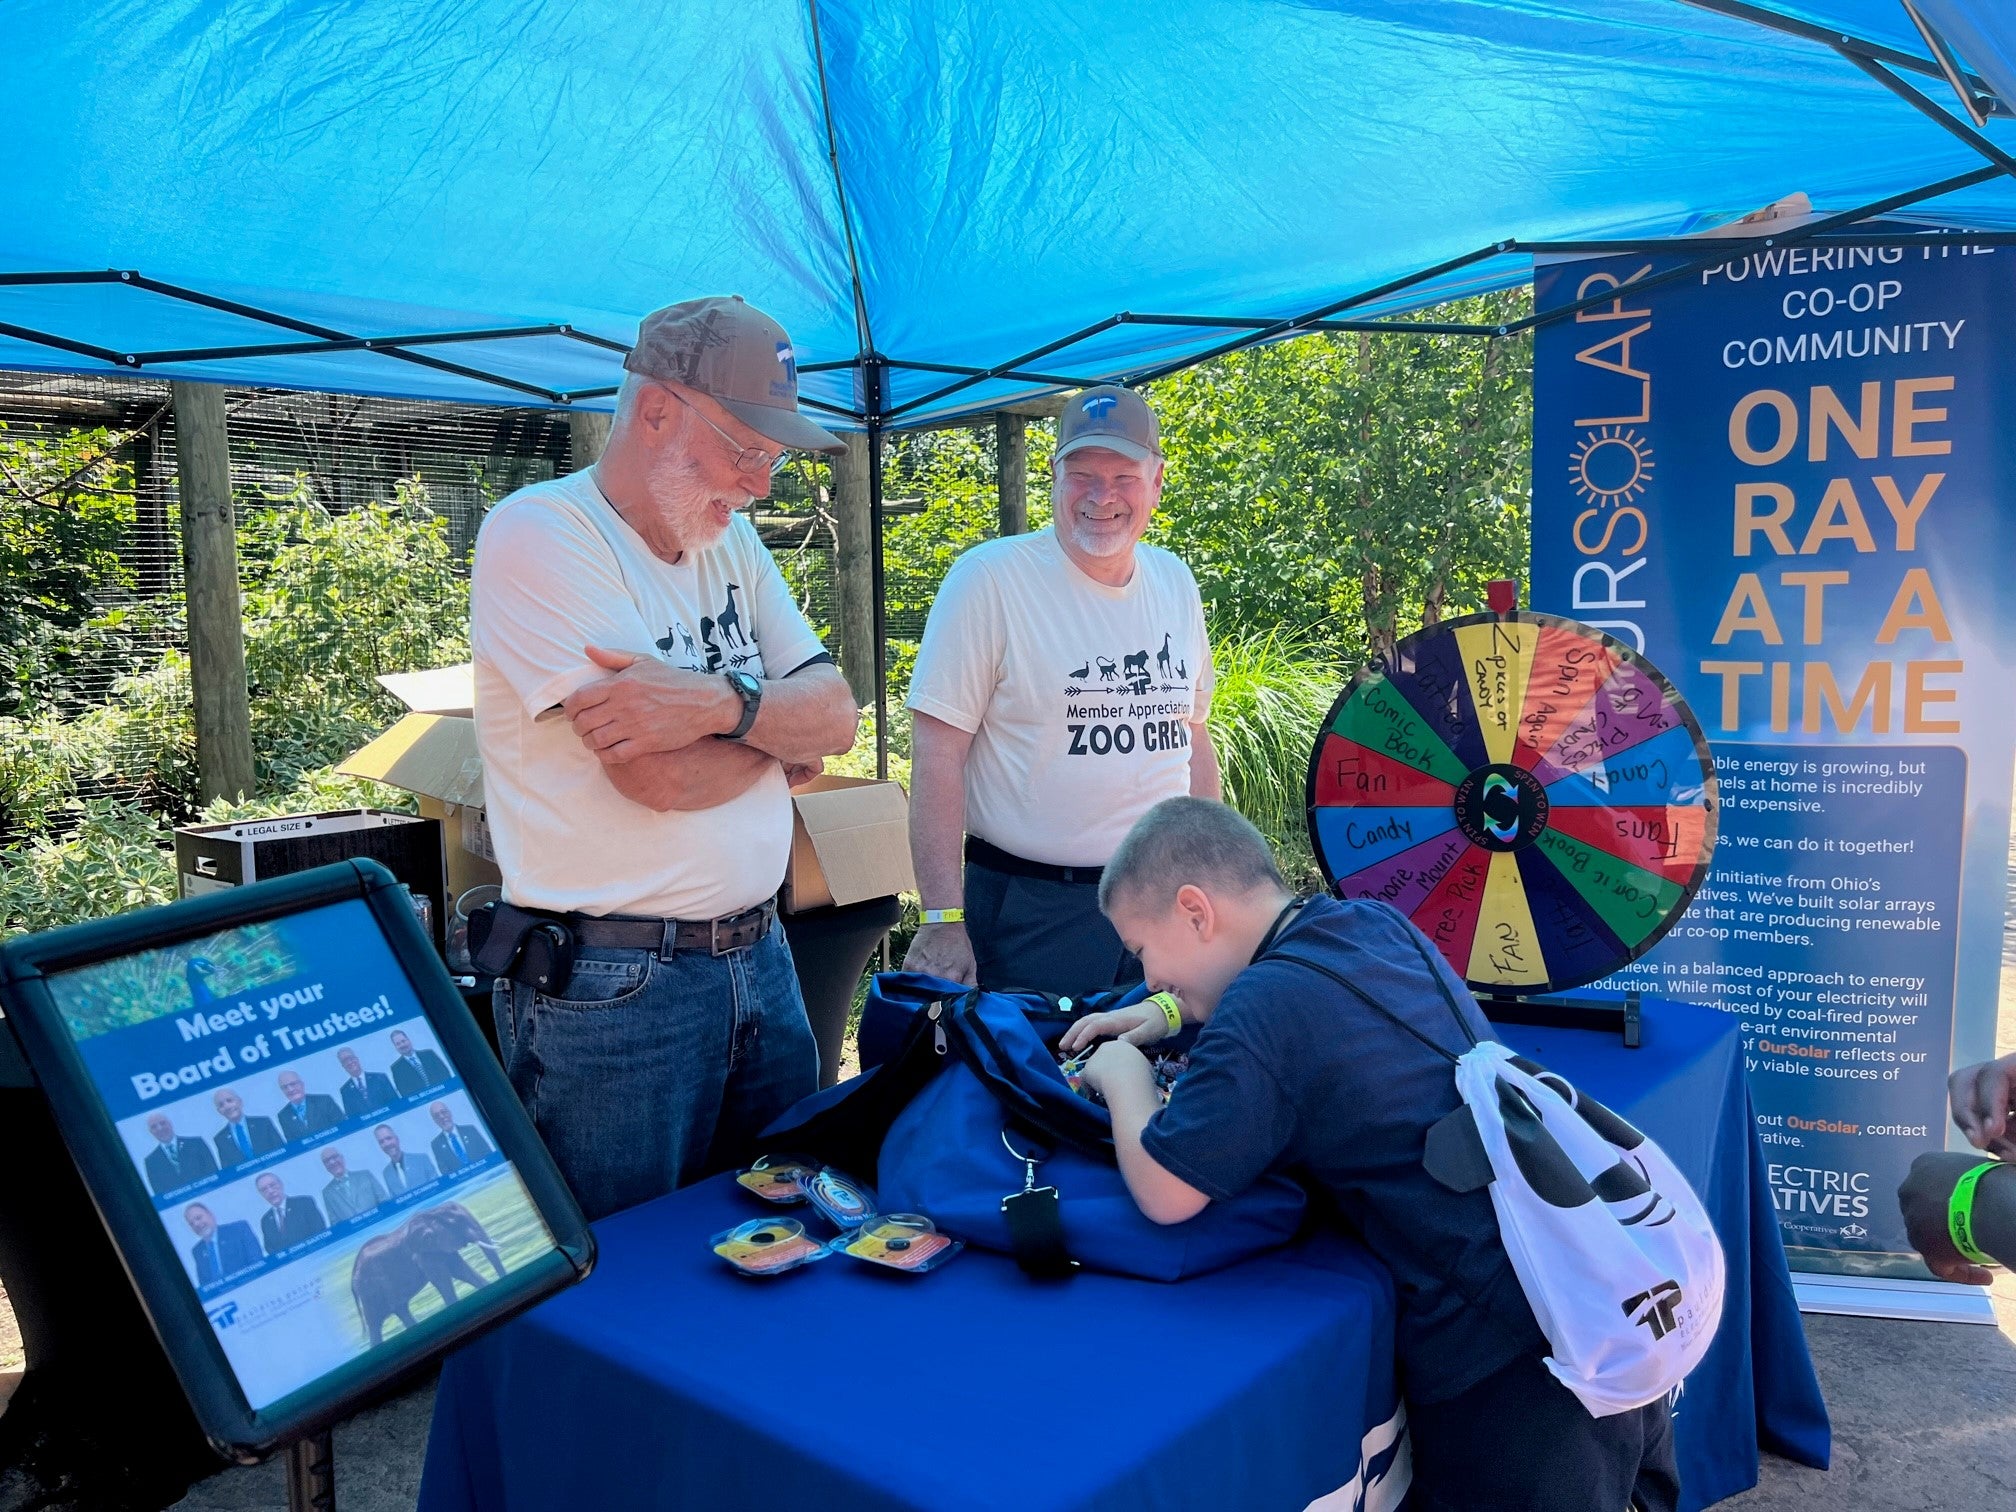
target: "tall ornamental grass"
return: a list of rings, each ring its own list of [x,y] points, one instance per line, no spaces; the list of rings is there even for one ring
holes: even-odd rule
[[[1213,633],[1212,649],[1217,678],[1208,721],[1221,766],[1225,800],[1252,821],[1271,842],[1292,885],[1309,885],[1318,881],[1306,829],[1306,779],[1319,729],[1347,674],[1307,638],[1285,631],[1229,630]]]

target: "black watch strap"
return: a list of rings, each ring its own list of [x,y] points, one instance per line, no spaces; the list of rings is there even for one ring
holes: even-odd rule
[[[761,683],[746,673],[726,673],[725,676],[743,702],[742,714],[735,728],[722,738],[739,741],[746,736],[757,718],[762,696]]]

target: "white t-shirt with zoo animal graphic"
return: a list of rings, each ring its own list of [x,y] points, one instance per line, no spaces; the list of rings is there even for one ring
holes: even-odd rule
[[[1134,575],[1124,588],[1099,584],[1073,564],[1050,530],[987,542],[964,552],[947,575],[933,604],[911,682],[908,706],[974,735],[965,771],[967,830],[1024,859],[1062,866],[1103,866],[1139,816],[1158,801],[1190,791],[1191,725],[1206,719],[1214,676],[1198,588],[1188,567],[1165,549],[1137,546]]]
[[[739,513],[717,545],[667,564],[621,519],[586,470],[515,492],[489,512],[479,532],[471,586],[476,722],[488,819],[508,898],[521,905],[555,910],[705,920],[745,909],[772,895],[781,883],[792,836],[793,810],[780,766],[728,803],[693,812],[655,812],[621,795],[565,717],[537,718],[603,672],[585,656],[587,644],[659,657],[676,666],[702,671],[745,670],[760,678],[782,678],[825,653],[752,525]]]

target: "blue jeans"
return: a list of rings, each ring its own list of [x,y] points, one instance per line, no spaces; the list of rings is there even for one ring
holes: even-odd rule
[[[561,992],[549,996],[504,978],[495,984],[493,1006],[506,1073],[587,1217],[594,1220],[745,1161],[761,1128],[818,1086],[818,1058],[787,942],[775,927],[755,945],[720,957],[684,950],[665,958],[647,950],[584,949]]]

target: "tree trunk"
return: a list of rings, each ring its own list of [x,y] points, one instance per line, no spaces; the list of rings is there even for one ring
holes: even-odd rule
[[[1028,528],[1027,486],[1028,482],[1028,455],[1025,417],[1004,412],[996,415],[997,475],[999,534],[1005,536],[1027,533]]]
[[[570,465],[575,472],[588,467],[598,460],[606,446],[611,431],[613,416],[608,413],[596,411],[570,410],[568,414]]]
[[[213,385],[177,382],[172,385],[183,543],[189,651],[200,787],[204,799],[248,797],[254,790],[254,766],[250,727],[224,389]]]
[[[875,611],[874,600],[868,440],[864,435],[853,435],[844,454],[831,459],[836,543],[835,570],[835,620],[840,646],[840,661],[858,707],[872,705],[876,698]]]

